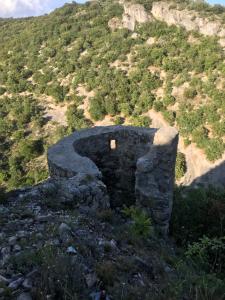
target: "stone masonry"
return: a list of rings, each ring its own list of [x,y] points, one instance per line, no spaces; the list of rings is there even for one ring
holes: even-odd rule
[[[149,214],[154,222],[156,229],[164,235],[167,234],[172,207],[175,162],[176,158],[178,138],[178,134],[176,130],[170,127],[158,129],[151,129],[128,126],[110,126],[106,127],[96,127],[89,129],[78,131],[60,141],[49,149],[48,154],[48,161],[51,180],[58,182],[61,192],[61,197],[66,194],[70,198],[70,202],[74,202],[78,203],[82,198],[83,203],[95,209],[104,209],[110,206],[113,208],[136,204],[146,210]]]

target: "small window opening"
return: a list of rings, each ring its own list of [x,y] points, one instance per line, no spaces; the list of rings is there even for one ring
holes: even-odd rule
[[[111,140],[110,143],[110,148],[111,150],[115,150],[117,147],[117,145],[116,140]]]

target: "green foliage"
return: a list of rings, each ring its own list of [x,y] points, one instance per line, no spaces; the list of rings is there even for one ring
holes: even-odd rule
[[[101,280],[105,286],[112,286],[114,283],[116,279],[116,269],[114,265],[111,261],[104,261],[100,263],[96,266],[96,272],[98,276]]]
[[[184,97],[189,99],[193,99],[196,95],[197,97],[197,91],[193,88],[189,88],[185,89],[184,93]]]
[[[133,235],[139,238],[146,238],[150,237],[153,233],[152,221],[151,220],[147,215],[146,212],[145,212],[138,208],[132,206],[128,208],[127,207],[123,209],[123,213],[127,216],[131,218],[132,222],[132,224],[130,228]]]
[[[208,273],[212,273],[212,274],[216,273],[219,275],[221,274],[222,277],[225,277],[225,237],[215,238],[208,238],[207,236],[203,236],[203,237],[199,239],[199,241],[192,244],[188,246],[188,250],[186,251],[185,255],[193,260],[195,264],[199,265]]]
[[[201,300],[210,299],[219,299],[224,300],[224,294],[225,286],[224,281],[217,277],[216,274],[208,274],[200,270],[196,264],[194,269],[191,261],[184,258],[176,262],[175,268],[178,274],[178,278],[174,280],[168,282],[163,294],[166,294],[166,298],[162,296],[162,299],[182,299],[184,294],[187,299],[197,299]]]
[[[35,278],[35,286],[34,295],[35,299],[46,299],[47,295],[51,294],[54,298],[58,297],[61,299],[76,300],[78,299],[77,295],[80,291],[84,291],[85,289],[84,283],[81,276],[82,272],[80,264],[78,263],[71,264],[71,260],[69,256],[64,253],[56,247],[52,246],[46,246],[41,249],[34,252],[28,251],[23,252],[16,256],[12,258],[10,263],[12,263],[16,269],[24,274],[29,271],[33,268],[38,268],[38,272]]]
[[[147,116],[133,116],[130,120],[131,125],[139,127],[144,127],[148,128],[151,124],[152,120]]]
[[[23,156],[26,161],[29,161],[34,158],[42,154],[44,149],[43,148],[43,144],[42,140],[33,140],[27,139],[19,142],[17,149],[17,155]]]
[[[57,101],[55,102],[60,102],[64,101],[66,95],[68,91],[68,87],[62,86],[58,85],[60,84],[54,83],[56,84],[49,85],[46,89],[46,94],[51,96]]]
[[[4,94],[6,91],[6,89],[5,88],[0,86],[0,96]]]
[[[83,110],[76,108],[78,107],[74,104],[73,104],[68,107],[67,112],[66,114],[69,128],[71,132],[75,130],[78,130],[86,128],[91,126],[91,121],[86,119],[84,116],[84,114]]]
[[[123,118],[119,116],[117,116],[114,120],[115,125],[122,125],[124,122],[124,118]]]
[[[196,242],[205,235],[206,235],[210,238],[225,236],[225,191],[216,189],[211,187],[207,189],[200,188],[196,189],[187,189],[180,188],[175,191],[171,228],[171,232],[178,244],[182,245],[186,245],[189,243]]]
[[[187,170],[186,161],[185,155],[183,153],[179,152],[178,151],[176,161],[175,174],[176,180],[180,180],[185,174]]]

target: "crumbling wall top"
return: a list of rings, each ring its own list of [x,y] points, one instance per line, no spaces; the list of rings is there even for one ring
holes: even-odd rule
[[[92,160],[87,157],[82,156],[77,153],[74,148],[74,145],[78,144],[81,140],[95,137],[108,135],[109,138],[119,135],[123,132],[126,132],[131,134],[134,133],[140,135],[140,136],[147,135],[153,139],[156,129],[143,128],[130,126],[109,126],[105,127],[96,127],[88,129],[81,130],[75,132],[69,136],[63,139],[56,144],[49,148],[48,153],[48,159],[49,169],[51,177],[72,177],[78,174],[87,174],[101,179],[101,173],[98,168]]]

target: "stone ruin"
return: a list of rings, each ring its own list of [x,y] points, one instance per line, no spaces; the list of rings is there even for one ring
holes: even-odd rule
[[[48,162],[51,179],[56,181],[61,187],[61,197],[76,203],[85,205],[95,210],[101,209],[122,207],[124,205],[129,206],[135,204],[146,210],[151,217],[158,232],[164,235],[167,234],[172,207],[176,152],[177,154],[178,134],[174,128],[169,127],[158,129],[151,129],[128,126],[109,126],[107,127],[96,127],[89,129],[78,131],[60,141],[48,150]]]

